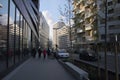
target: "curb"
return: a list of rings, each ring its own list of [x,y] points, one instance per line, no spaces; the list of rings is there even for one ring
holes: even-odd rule
[[[69,62],[63,62],[62,60],[58,60],[59,63],[62,64],[63,67],[71,74],[78,80],[89,80],[88,75],[88,73],[83,70],[79,68],[73,64]]]

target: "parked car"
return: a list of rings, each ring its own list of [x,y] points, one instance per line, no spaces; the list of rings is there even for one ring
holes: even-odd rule
[[[69,53],[64,49],[60,49],[59,51],[58,49],[57,56],[59,58],[68,58],[69,57]]]
[[[95,54],[95,51],[91,50],[81,49],[79,51],[79,58],[85,60],[91,61],[95,61],[98,60],[98,56],[96,52]]]

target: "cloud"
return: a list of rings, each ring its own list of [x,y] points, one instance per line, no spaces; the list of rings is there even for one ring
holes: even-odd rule
[[[0,16],[0,24],[5,25],[7,25],[8,15],[6,14],[2,14],[2,16]],[[10,24],[13,24],[13,21],[11,17],[8,19],[10,20]]]
[[[50,27],[50,37],[53,38],[53,29],[52,29],[55,22],[53,21],[52,16],[47,10],[43,11],[42,12],[42,13],[45,18],[47,22]]]

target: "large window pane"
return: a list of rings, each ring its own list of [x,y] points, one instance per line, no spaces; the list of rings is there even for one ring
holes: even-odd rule
[[[16,62],[20,61],[20,50],[19,52],[20,48],[19,50],[20,45],[19,47],[20,42],[19,44],[19,38],[20,40],[19,34],[20,22],[20,14],[17,8],[16,17],[16,42],[15,40],[16,46],[15,44],[16,48],[15,46],[16,59]]]
[[[7,28],[8,14],[8,0],[0,0],[0,73],[1,71],[6,69],[6,58],[5,60],[6,55],[5,57],[7,46],[6,47],[7,41]]]
[[[9,66],[12,66],[13,64],[13,60],[14,56],[13,58],[14,54],[13,56],[14,52],[14,30],[15,26],[14,23],[15,19],[14,21],[15,17],[15,6],[11,0],[10,2],[10,14],[9,19],[10,17],[9,30]]]

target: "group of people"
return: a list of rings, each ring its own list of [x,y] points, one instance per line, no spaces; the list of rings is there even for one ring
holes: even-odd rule
[[[49,48],[48,50],[44,49],[42,50],[40,47],[37,51],[35,48],[33,48],[31,54],[32,52],[32,56],[35,58],[38,51],[38,57],[40,58],[43,53],[44,60],[48,54],[49,57],[50,55],[51,54]]]

